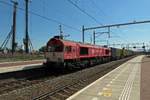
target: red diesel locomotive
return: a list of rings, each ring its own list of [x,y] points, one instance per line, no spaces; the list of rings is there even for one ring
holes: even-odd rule
[[[109,61],[111,56],[111,49],[109,48],[102,47],[88,44],[84,44],[79,42],[70,41],[61,39],[59,36],[55,36],[54,38],[50,39],[47,43],[47,52],[45,54],[45,58],[47,59],[46,64],[49,65],[56,64],[60,64],[64,66],[66,66],[70,63],[76,66],[81,66],[79,67],[85,66],[83,67],[88,66],[104,62]]]

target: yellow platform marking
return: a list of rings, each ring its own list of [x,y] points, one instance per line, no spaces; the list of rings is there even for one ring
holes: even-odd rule
[[[103,96],[111,96],[113,94],[109,93],[103,93]]]
[[[107,88],[103,88],[103,90],[109,91],[113,91],[115,89]]]
[[[107,88],[107,91],[113,91],[113,89],[109,88]]]

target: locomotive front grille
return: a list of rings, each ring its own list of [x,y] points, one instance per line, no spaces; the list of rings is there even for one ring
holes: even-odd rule
[[[64,62],[64,57],[62,52],[46,52],[45,54],[45,58],[46,58],[48,62],[55,62],[60,63]]]

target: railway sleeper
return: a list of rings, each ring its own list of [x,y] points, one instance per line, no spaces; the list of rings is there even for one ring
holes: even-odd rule
[[[73,85],[72,87],[78,89],[82,88],[81,87],[78,83],[77,85]]]
[[[61,100],[54,96],[49,96],[49,98],[44,99],[44,100]],[[43,99],[42,100],[43,100]]]
[[[85,85],[86,81],[80,81],[76,84],[82,87]]]
[[[58,92],[57,94],[61,96],[61,98],[64,97],[62,98],[67,98],[69,96],[64,93]]]
[[[71,90],[70,87],[66,87],[65,89],[67,92],[68,90],[70,94],[73,94],[75,92]]]
[[[71,95],[71,93],[65,89],[64,88],[61,92],[68,94],[66,95]]]
[[[52,96],[58,99],[55,100],[59,99],[57,100],[64,100],[65,98],[63,95],[58,92],[58,93],[53,94]]]
[[[78,89],[71,87],[67,87],[72,91],[78,91]]]

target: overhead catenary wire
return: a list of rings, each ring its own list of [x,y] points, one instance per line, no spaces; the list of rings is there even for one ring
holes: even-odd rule
[[[89,0],[93,5],[97,10],[98,8],[98,11],[101,15],[105,16],[107,14],[105,13],[104,12],[101,8],[100,10],[100,7],[97,6],[93,0]],[[100,12],[101,12],[102,13],[100,13]]]
[[[100,22],[94,17],[81,8],[74,3],[73,1],[69,0],[67,0],[68,2],[78,9],[83,13],[85,14],[97,23],[101,25],[104,25]]]
[[[111,31],[111,33],[115,34],[118,34],[118,39],[119,38],[121,40],[125,40],[123,41],[127,42],[129,41],[125,39],[125,34],[122,38],[120,35],[120,34],[119,35],[118,32]],[[119,32],[119,33],[122,33],[120,29]],[[124,38],[123,39],[123,37],[124,37]]]
[[[48,21],[50,21],[54,22],[58,24],[60,24],[68,28],[72,29],[76,31],[80,32],[82,31],[69,25],[63,23],[57,20],[44,16],[39,14],[32,11],[29,11],[30,14],[37,16]],[[1,4],[4,4],[9,6],[13,6],[13,5],[9,3],[4,1],[0,1]],[[20,7],[18,7],[16,8],[22,11],[24,11],[26,10]]]

